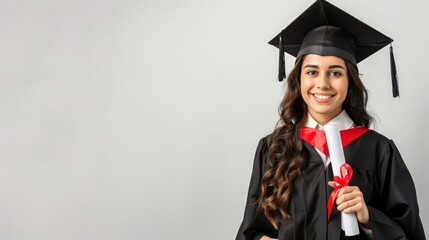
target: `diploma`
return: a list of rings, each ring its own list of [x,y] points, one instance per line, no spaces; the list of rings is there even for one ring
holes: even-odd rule
[[[331,161],[331,164],[334,176],[340,176],[342,175],[340,171],[342,170],[341,166],[345,163],[344,151],[343,150],[340,133],[337,123],[331,123],[324,126],[325,133]],[[341,227],[345,232],[345,236],[354,236],[359,234],[359,229],[357,219],[355,213],[347,213],[341,212]]]

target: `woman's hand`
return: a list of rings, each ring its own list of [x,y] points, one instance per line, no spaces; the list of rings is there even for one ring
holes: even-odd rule
[[[345,186],[340,189],[337,195],[336,202],[338,210],[347,213],[356,213],[357,219],[359,223],[363,225],[363,227],[370,229],[371,228],[369,218],[369,214],[368,209],[364,200],[363,194],[357,186]],[[328,183],[331,187],[335,188],[335,181],[329,181]]]
[[[272,238],[265,236],[264,236],[259,240],[279,240],[277,239]]]

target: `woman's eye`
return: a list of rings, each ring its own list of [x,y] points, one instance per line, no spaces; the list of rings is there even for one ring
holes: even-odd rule
[[[342,73],[340,72],[329,72],[331,73],[328,75],[333,76],[337,77],[342,75]]]
[[[316,71],[310,70],[306,72],[308,73],[306,74],[311,75],[315,75],[316,73]]]

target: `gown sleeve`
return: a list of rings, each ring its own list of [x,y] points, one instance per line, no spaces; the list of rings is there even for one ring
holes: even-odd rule
[[[389,140],[384,145],[379,147],[381,159],[377,166],[378,170],[377,180],[379,193],[378,198],[379,206],[368,206],[372,228],[373,240],[397,239],[420,240],[426,239],[419,213],[418,205],[415,187],[411,176],[400,154],[393,141]]]
[[[264,214],[263,209],[257,206],[257,202],[260,192],[260,184],[263,172],[265,168],[266,162],[266,156],[268,148],[268,141],[266,136],[260,140],[256,151],[253,166],[245,209],[243,220],[237,233],[236,240],[253,240],[260,239],[264,235],[272,237],[277,237],[277,233],[271,224],[266,218]]]

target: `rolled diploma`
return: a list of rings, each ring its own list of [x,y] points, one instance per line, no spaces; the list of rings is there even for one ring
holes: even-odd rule
[[[340,167],[345,163],[345,159],[344,154],[339,128],[337,123],[331,123],[324,126],[325,133],[330,156],[332,169],[335,176],[341,177],[340,171]],[[347,213],[341,212],[341,227],[345,232],[345,236],[354,236],[359,234],[359,229],[357,219],[355,213]]]

